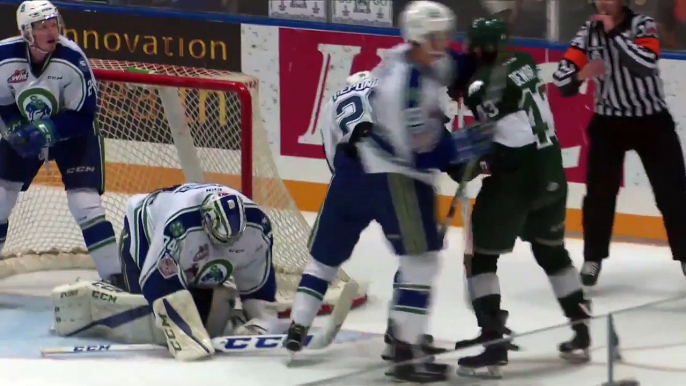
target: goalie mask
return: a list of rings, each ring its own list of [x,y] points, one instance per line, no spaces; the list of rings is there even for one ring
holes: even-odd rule
[[[239,196],[223,192],[209,194],[204,200],[201,207],[202,219],[202,225],[213,243],[218,244],[233,244],[246,228],[246,220],[243,200]]]
[[[62,33],[62,29],[64,24],[56,7],[50,1],[35,1],[25,1],[19,5],[16,14],[17,27],[22,37],[31,47],[36,48],[41,52],[48,53],[36,44],[35,34],[39,31],[39,28],[43,27],[47,21],[55,19],[57,23],[57,29],[58,35]]]

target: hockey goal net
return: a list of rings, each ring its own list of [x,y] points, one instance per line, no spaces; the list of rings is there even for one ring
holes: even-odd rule
[[[273,223],[274,245],[274,263],[277,273],[279,310],[282,317],[288,314],[303,269],[309,257],[306,246],[310,228],[279,175],[259,110],[257,79],[247,75],[207,69],[113,61],[90,60],[99,86],[99,104],[98,125],[105,144],[105,191],[103,203],[118,236],[123,223],[125,204],[129,196],[185,182],[209,182],[225,184],[243,192],[265,209]],[[18,274],[38,271],[95,268],[83,242],[80,229],[74,221],[67,205],[66,196],[57,167],[52,163],[42,169],[27,192],[22,193],[10,219],[10,226],[0,265],[0,278]],[[321,313],[329,312],[348,277],[341,269],[326,298]],[[362,289],[354,305],[362,304],[367,297]]]

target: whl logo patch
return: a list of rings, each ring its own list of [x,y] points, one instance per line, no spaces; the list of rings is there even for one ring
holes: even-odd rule
[[[7,79],[7,83],[12,84],[24,82],[28,80],[28,70],[24,69],[20,70],[16,70],[13,75],[12,75]]]

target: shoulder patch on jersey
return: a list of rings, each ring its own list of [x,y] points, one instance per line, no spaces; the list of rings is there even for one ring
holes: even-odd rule
[[[213,260],[201,267],[195,279],[195,285],[202,286],[213,286],[222,284],[230,277],[233,271],[233,266],[228,260]]]
[[[165,253],[163,257],[159,261],[157,266],[158,270],[163,278],[168,279],[178,274],[178,270],[177,265],[174,260],[169,253]]]
[[[484,82],[480,80],[477,80],[470,85],[468,91],[468,96],[472,96],[473,94],[477,92],[484,86]]]
[[[59,111],[59,106],[57,98],[50,90],[40,87],[30,87],[20,92],[17,98],[17,104],[22,114],[27,120],[32,121],[49,118]]]
[[[16,70],[7,80],[8,84],[13,84],[25,82],[28,78],[29,77],[28,70],[26,69],[19,69],[21,70]]]

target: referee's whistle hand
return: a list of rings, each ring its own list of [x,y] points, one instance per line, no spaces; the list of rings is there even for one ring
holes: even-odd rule
[[[602,76],[606,72],[605,64],[604,60],[591,60],[584,68],[580,70],[577,76],[579,81],[582,81],[589,78],[593,78]]]
[[[604,28],[605,32],[608,32],[612,30],[615,26],[615,22],[613,18],[613,16],[605,14],[597,14],[590,17],[591,21],[600,22],[602,23]]]

